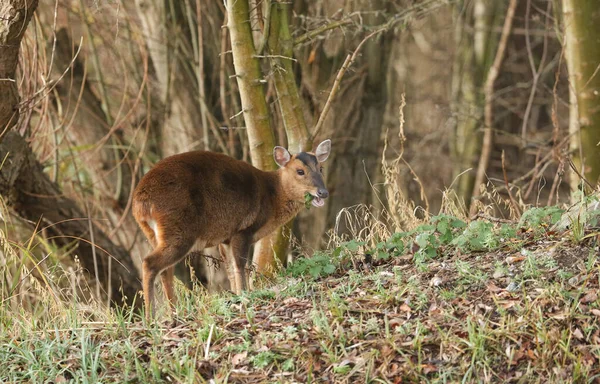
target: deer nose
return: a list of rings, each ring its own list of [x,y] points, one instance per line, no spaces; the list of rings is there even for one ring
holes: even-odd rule
[[[323,188],[319,188],[317,191],[317,195],[319,198],[323,198],[323,199],[328,197],[329,195],[328,190]]]

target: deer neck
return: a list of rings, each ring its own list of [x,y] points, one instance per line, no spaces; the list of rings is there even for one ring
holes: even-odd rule
[[[284,169],[282,168],[275,172],[277,179],[276,193],[274,199],[275,214],[278,225],[282,225],[285,224],[298,214],[304,205],[304,202],[298,200],[297,195],[286,183],[284,179]]]
[[[288,222],[297,215],[304,205],[304,203],[294,199],[292,192],[286,188],[283,178],[283,174],[282,170],[277,170],[279,171],[270,172],[271,182],[275,187],[272,191],[269,197],[271,204],[271,208],[267,220],[254,236],[255,241],[267,235]]]

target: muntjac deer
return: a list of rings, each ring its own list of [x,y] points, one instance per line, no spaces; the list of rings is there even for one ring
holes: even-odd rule
[[[326,140],[319,144],[314,153],[304,152],[292,155],[283,147],[274,147],[274,159],[280,168],[276,171],[266,172],[258,169],[249,164],[218,153],[198,151],[183,153],[166,158],[159,162],[143,177],[134,191],[133,206],[133,215],[154,249],[143,261],[143,286],[146,317],[153,316],[154,283],[156,276],[160,274],[164,291],[173,309],[175,301],[173,288],[174,266],[184,258],[194,244],[200,249],[219,245],[222,257],[226,262],[231,289],[238,294],[247,287],[245,270],[250,246],[293,218],[304,206],[306,192],[313,196],[312,205],[319,207],[324,205],[324,200],[329,194],[323,180],[321,164],[329,157],[332,141]]]

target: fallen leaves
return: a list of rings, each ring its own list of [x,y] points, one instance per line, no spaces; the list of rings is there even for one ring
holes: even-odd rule
[[[590,303],[595,302],[598,300],[598,295],[596,291],[588,291],[580,300],[581,303],[586,304]]]

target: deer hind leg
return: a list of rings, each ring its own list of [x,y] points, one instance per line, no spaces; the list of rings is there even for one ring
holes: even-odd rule
[[[139,224],[140,227],[150,243],[152,247],[152,248],[156,248],[156,223],[152,220],[148,220],[150,221],[140,221]]]
[[[172,272],[167,271],[184,258],[194,242],[194,239],[180,239],[174,238],[171,242],[163,241],[159,241],[156,249],[145,258],[142,264],[144,297],[146,316],[148,319],[154,316],[154,310],[153,306],[154,300],[154,283],[157,275],[165,270],[166,275],[161,276],[167,297],[173,296],[173,277]]]
[[[175,313],[176,301],[176,297],[174,291],[173,283],[174,279],[174,266],[170,266],[161,272],[161,279],[163,290],[170,305],[171,311]]]

